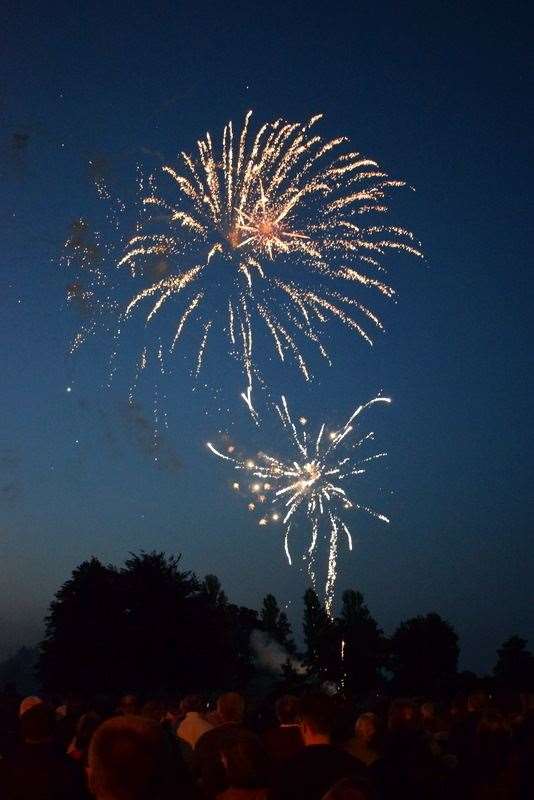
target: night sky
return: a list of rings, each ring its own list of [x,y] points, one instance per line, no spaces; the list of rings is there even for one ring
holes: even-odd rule
[[[78,563],[92,555],[120,564],[130,551],[157,549],[183,553],[183,565],[201,575],[216,572],[231,600],[255,606],[270,590],[298,621],[306,574],[286,565],[280,528],[260,528],[242,498],[231,493],[232,472],[206,452],[206,440],[220,441],[224,431],[251,452],[265,444],[280,453],[287,445],[279,425],[267,414],[257,430],[240,402],[238,372],[221,358],[209,358],[197,386],[188,375],[194,343],[186,342],[165,385],[169,428],[161,433],[159,462],[154,461],[150,446],[154,390],[147,379],[134,410],[127,408],[127,376],[135,362],[134,344],[126,341],[119,352],[120,374],[111,389],[106,388],[111,339],[100,333],[72,359],[68,347],[80,320],[64,300],[69,274],[59,257],[74,220],[83,216],[96,226],[103,212],[90,181],[90,160],[118,192],[128,197],[138,164],[148,169],[189,149],[207,129],[219,136],[228,118],[239,124],[250,107],[258,124],[279,117],[297,121],[322,111],[321,135],[348,135],[354,147],[415,187],[394,194],[391,219],[414,230],[423,243],[425,262],[401,254],[389,260],[398,302],[375,302],[387,331],[376,335],[374,348],[333,328],[334,368],[311,358],[316,380],[307,385],[294,369],[281,369],[264,356],[273,396],[285,391],[294,413],[306,415],[313,430],[325,419],[339,426],[356,406],[382,390],[395,401],[387,408],[373,407],[363,421],[363,431],[373,429],[388,459],[375,465],[362,485],[363,497],[392,518],[388,527],[362,514],[353,516],[354,552],[341,551],[338,589],[358,588],[387,634],[409,616],[436,610],[458,628],[463,668],[490,670],[501,641],[516,632],[534,643],[532,505],[532,210],[528,170],[529,104],[533,88],[527,68],[527,3],[332,3],[177,2],[13,4],[2,33],[0,95],[0,227],[2,374],[0,400],[0,656],[40,639],[43,615],[54,593]]]

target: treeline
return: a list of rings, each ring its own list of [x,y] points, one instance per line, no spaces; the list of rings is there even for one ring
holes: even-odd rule
[[[180,558],[156,552],[132,554],[121,567],[103,564],[95,557],[77,567],[55,596],[46,619],[46,635],[39,648],[38,673],[41,684],[49,691],[72,691],[85,694],[122,692],[129,690],[146,693],[212,691],[246,687],[256,675],[257,665],[251,641],[252,631],[261,629],[288,654],[279,681],[281,690],[295,691],[303,684],[331,682],[349,695],[364,695],[377,690],[396,695],[442,696],[463,688],[470,691],[478,679],[471,673],[458,674],[459,641],[453,626],[434,612],[403,621],[391,637],[387,637],[371,614],[360,591],[344,591],[339,616],[331,619],[313,589],[305,591],[303,613],[304,652],[298,652],[288,618],[272,594],[266,596],[259,611],[230,603],[216,576],[208,575],[201,581],[192,572],[181,570]],[[534,690],[534,658],[526,648],[526,641],[514,635],[500,648],[491,683],[517,690]]]

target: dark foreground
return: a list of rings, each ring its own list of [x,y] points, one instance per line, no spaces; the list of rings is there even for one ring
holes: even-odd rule
[[[88,699],[70,698],[65,702],[3,695],[0,699],[0,797],[4,800],[114,800],[354,800],[417,800],[454,798],[460,800],[526,800],[534,797],[534,696],[509,697],[504,705],[479,692],[446,705],[397,699],[357,710],[342,698],[310,693],[300,698],[288,695],[266,703],[253,700],[247,705],[239,693],[224,693],[211,708],[197,695],[178,700],[141,700],[129,694],[116,701],[104,696]]]

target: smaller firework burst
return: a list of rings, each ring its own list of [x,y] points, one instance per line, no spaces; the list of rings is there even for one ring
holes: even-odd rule
[[[356,501],[348,492],[349,484],[366,473],[368,463],[385,456],[384,451],[363,457],[361,448],[375,437],[372,431],[351,442],[351,437],[357,426],[357,419],[361,413],[375,403],[391,403],[390,398],[378,396],[358,407],[340,429],[327,430],[326,422],[322,424],[316,437],[310,438],[306,430],[307,418],[299,417],[300,430],[291,417],[286,399],[283,395],[280,404],[275,407],[294,449],[294,458],[284,460],[260,451],[256,458],[243,458],[234,456],[235,446],[230,444],[224,453],[208,441],[207,446],[217,457],[233,463],[234,469],[244,473],[243,479],[232,483],[235,492],[245,488],[250,494],[248,505],[249,511],[260,512],[259,525],[263,527],[279,521],[284,527],[284,547],[288,562],[292,563],[289,542],[292,522],[296,513],[302,511],[307,516],[311,531],[310,542],[305,556],[311,581],[315,588],[317,545],[321,529],[326,524],[329,531],[328,569],[325,587],[325,602],[327,611],[331,613],[337,574],[338,537],[340,533],[346,536],[348,547],[352,551],[352,534],[343,517],[352,510],[362,510],[383,522],[389,522],[387,517],[373,509]]]

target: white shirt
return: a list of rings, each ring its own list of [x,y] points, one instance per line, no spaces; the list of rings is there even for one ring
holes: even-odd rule
[[[213,726],[208,722],[197,712],[188,712],[183,720],[178,727],[176,732],[178,736],[188,742],[193,749],[202,734],[213,728]]]

